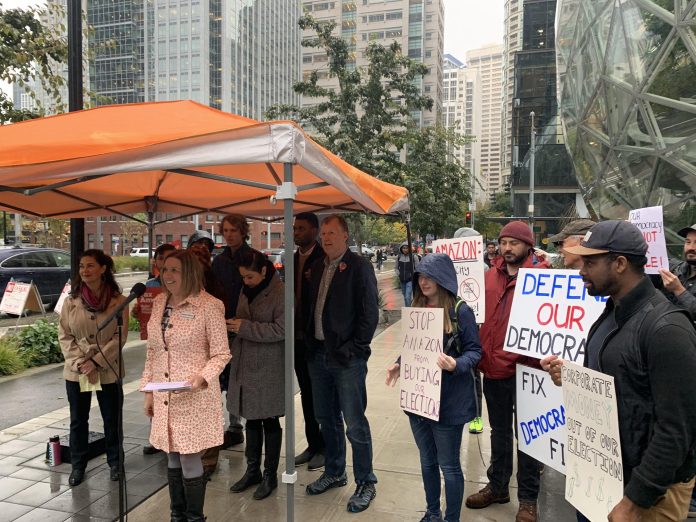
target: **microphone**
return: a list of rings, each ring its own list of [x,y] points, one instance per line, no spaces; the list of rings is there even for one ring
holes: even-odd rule
[[[136,283],[132,288],[126,300],[119,305],[111,314],[98,325],[97,330],[101,331],[115,319],[122,314],[123,310],[134,300],[139,297],[142,296],[146,289],[146,286],[142,283]]]

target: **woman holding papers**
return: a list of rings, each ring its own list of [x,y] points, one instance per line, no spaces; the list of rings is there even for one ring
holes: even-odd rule
[[[165,291],[154,300],[151,318],[148,324],[148,339],[146,363],[141,383],[141,391],[148,385],[158,388],[167,387],[175,391],[146,392],[144,412],[153,419],[150,440],[153,446],[166,452],[168,456],[168,474],[172,521],[204,521],[203,509],[206,483],[201,457],[203,452],[208,448],[222,444],[224,426],[222,412],[222,402],[218,376],[230,358],[224,319],[224,304],[203,290],[203,267],[194,254],[188,251],[178,251],[168,257],[163,266],[161,278]]]
[[[59,324],[59,341],[65,361],[63,375],[66,381],[67,395],[70,407],[70,444],[72,471],[68,482],[73,487],[83,482],[87,462],[89,422],[92,390],[96,391],[99,405],[103,420],[106,443],[107,462],[110,467],[110,480],[118,481],[119,443],[117,429],[119,409],[119,388],[116,382],[119,374],[123,377],[123,370],[120,365],[117,324],[115,320],[98,332],[97,325],[109,316],[125,300],[114,278],[114,261],[101,250],[90,249],[84,252],[80,258],[78,274],[73,282],[71,293],[66,299],[61,312]],[[127,308],[124,312],[124,325],[128,325],[128,313]],[[124,342],[128,334],[124,327],[123,337]]]
[[[261,252],[250,250],[241,254],[239,269],[244,285],[236,310],[236,317],[228,320],[228,329],[236,335],[232,348],[233,359],[227,398],[227,408],[230,413],[247,419],[246,425],[247,441],[246,449],[247,469],[243,477],[230,488],[232,492],[241,492],[253,485],[259,484],[253,496],[258,500],[268,497],[277,486],[277,473],[281,449],[282,435],[279,418],[284,415],[284,287],[272,263]],[[260,466],[264,440],[265,444],[265,458],[263,475]]]
[[[473,312],[466,304],[457,300],[457,278],[452,260],[446,254],[428,254],[419,264],[415,273],[413,307],[442,308],[444,313],[443,351],[437,355],[437,365],[442,371],[439,422],[407,412],[414,437],[419,450],[427,507],[426,513],[420,522],[438,522],[443,520],[440,503],[441,489],[440,469],[444,477],[446,506],[444,521],[449,522],[459,521],[464,489],[464,478],[461,467],[460,456],[461,441],[464,425],[478,415],[473,373],[481,355],[480,342]],[[387,369],[387,385],[395,385],[400,373],[400,359]]]

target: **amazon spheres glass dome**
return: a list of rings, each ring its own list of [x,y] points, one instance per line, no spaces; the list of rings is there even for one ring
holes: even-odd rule
[[[673,253],[679,252],[682,241],[675,233],[681,228],[696,223],[696,0],[558,0],[556,38],[560,109],[569,151],[572,157],[578,182],[585,199],[601,219],[627,219],[629,209],[660,205],[664,208],[667,242]]]

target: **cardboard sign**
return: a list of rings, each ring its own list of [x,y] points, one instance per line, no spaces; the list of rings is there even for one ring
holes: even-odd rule
[[[519,269],[514,296],[504,344],[504,350],[540,359],[553,354],[565,360],[582,363],[585,352],[586,338],[590,327],[602,312],[605,306],[606,297],[595,297],[588,295],[578,270],[528,269]]]
[[[147,286],[145,291],[142,296],[137,299],[137,310],[138,312],[137,317],[140,324],[140,336],[141,340],[147,340],[147,327],[152,311],[153,300],[163,291],[163,286]]]
[[[0,312],[17,315],[21,315],[26,311],[32,311],[46,313],[37,288],[33,283],[27,283],[11,281],[7,284],[0,306]]]
[[[403,307],[402,312],[402,329],[400,343],[401,347],[400,378],[400,405],[403,410],[438,421],[439,416],[442,370],[436,364],[439,353],[443,352],[444,315],[442,308],[425,308]]]
[[[548,373],[541,370],[518,364],[516,370],[518,442],[518,449],[557,471],[565,474],[566,416],[561,387],[554,385]]]
[[[562,389],[566,415],[567,442],[566,447],[566,463],[567,469],[565,498],[592,522],[606,521],[609,513],[623,497],[623,471],[619,432],[616,396],[613,377],[567,362],[562,369]]]
[[[630,211],[628,220],[638,228],[642,233],[648,245],[648,250],[646,254],[647,260],[645,271],[648,274],[658,274],[661,267],[669,271],[669,263],[664,232],[663,210],[663,206],[654,206]]]
[[[485,299],[483,250],[483,243],[481,235],[461,238],[436,240],[432,242],[433,253],[445,253],[452,259],[457,273],[457,281],[459,289],[458,294],[472,309],[477,323],[482,324],[485,318]]]
[[[59,298],[54,308],[54,313],[60,314],[64,303],[66,298],[67,298],[71,291],[71,284],[69,280],[64,286]]]

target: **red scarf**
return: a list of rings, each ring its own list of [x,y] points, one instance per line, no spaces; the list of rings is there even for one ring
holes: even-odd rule
[[[81,297],[87,308],[96,312],[102,312],[108,307],[112,294],[109,290],[102,285],[101,290],[97,297],[86,284],[81,284]]]

